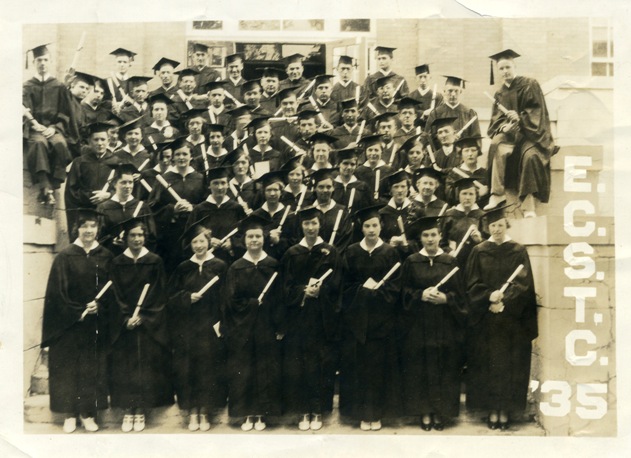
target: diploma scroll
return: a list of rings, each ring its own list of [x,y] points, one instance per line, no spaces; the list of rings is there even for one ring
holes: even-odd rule
[[[361,139],[366,124],[366,120],[362,120],[361,124],[360,125],[358,133],[356,138],[355,143],[359,143],[359,142]],[[359,90],[359,87],[358,88]]]
[[[312,287],[310,286],[314,286],[321,285],[325,279],[329,277],[332,273],[333,269],[329,268],[320,278],[310,278],[307,286]],[[303,307],[305,303],[306,299],[306,295],[303,295],[303,298],[301,303],[300,306]]]
[[[163,176],[159,174],[156,175],[156,180],[167,190],[176,201],[176,202],[180,202],[182,199],[166,180],[165,180]]]
[[[132,318],[137,318],[140,312],[141,308],[143,304],[149,288],[151,284],[147,283],[144,286],[140,296],[133,314]]]
[[[399,229],[401,233],[402,240],[404,245],[408,246],[408,241],[406,236],[405,233],[405,229],[403,220],[401,215],[400,214],[397,218],[397,224]]]
[[[334,226],[329,242],[330,245],[333,245],[335,240],[336,235],[339,228],[342,216],[343,211],[339,210],[336,218]]]
[[[505,107],[498,101],[492,96],[487,92],[485,90],[484,95],[486,95],[496,106],[497,104],[498,109],[499,109],[505,114],[507,114],[509,110]]]
[[[291,148],[298,153],[306,154],[306,153],[303,149],[299,147],[285,136],[281,136],[281,140],[284,142]]]
[[[218,275],[214,277],[200,289],[200,290],[196,293],[201,296],[202,295],[206,292],[219,280],[219,276]]]
[[[228,239],[235,235],[238,231],[238,228],[236,228],[234,229],[224,237],[221,239],[220,240],[220,244],[221,244],[225,243]]]
[[[502,293],[504,293],[508,287],[512,284],[513,281],[519,274],[524,268],[524,264],[520,264],[511,275],[508,279],[502,286],[499,291]],[[501,306],[500,312],[504,311],[504,305]]]
[[[315,83],[315,79],[313,79],[305,89],[299,96],[297,100],[299,100],[303,99],[312,87],[313,87]]]
[[[107,291],[112,285],[112,281],[110,279],[97,294],[95,297],[94,301],[98,301]],[[86,317],[88,313],[86,308],[86,310],[84,310],[79,321],[81,321]]]
[[[474,225],[470,225],[458,246],[457,247],[452,254],[453,256],[454,257],[458,257],[457,256],[470,236],[475,229],[476,231],[476,226]]]
[[[455,275],[457,271],[458,273],[459,267],[454,267],[449,273],[434,286],[434,288],[438,290],[441,286],[442,286],[454,275]]]
[[[109,187],[110,183],[113,179],[115,175],[115,169],[112,169],[101,191],[106,192]]]
[[[459,138],[462,133],[478,119],[477,115],[475,115],[458,131],[455,135]]]
[[[347,209],[348,207],[349,213],[351,210],[353,205],[356,189],[357,188],[351,188],[350,193],[348,204]]]
[[[400,262],[397,262],[386,274],[380,281],[376,283],[372,289],[375,290],[379,289],[396,271],[400,268],[401,264]]]
[[[470,178],[468,175],[459,168],[457,167],[455,167],[451,170],[458,175],[463,178]],[[478,180],[474,180],[473,182],[475,186],[479,188],[483,187],[482,182],[481,184]]]
[[[292,208],[288,205],[285,210],[280,221],[279,225],[277,229],[282,232],[282,228],[286,220],[291,209]]]
[[[263,299],[265,295],[271,286],[278,275],[278,272],[274,272],[272,276],[270,278],[268,282],[261,293],[258,298],[259,305],[262,304]]]

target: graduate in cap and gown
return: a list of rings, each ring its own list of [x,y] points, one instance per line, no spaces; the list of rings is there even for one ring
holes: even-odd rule
[[[180,131],[175,125],[177,119],[172,108],[173,102],[165,93],[155,93],[149,99],[151,118],[151,123],[143,129],[143,137],[145,140],[145,147],[150,148],[155,144],[167,140],[175,139],[180,135]]]
[[[241,205],[246,215],[250,214],[252,211],[260,206],[262,202],[261,196],[257,189],[256,184],[251,175],[252,165],[251,159],[249,155],[242,146],[232,151],[225,156],[221,163],[221,167],[227,167],[229,170],[229,176],[227,196],[234,200]]]
[[[537,202],[548,203],[550,191],[550,159],[559,149],[554,143],[551,131],[551,124],[544,95],[538,82],[532,78],[517,75],[514,60],[521,56],[512,50],[508,49],[490,56],[497,65],[503,84],[495,94],[492,114],[488,134],[492,139],[488,161],[489,182],[491,186],[490,207],[504,199],[505,188],[515,189],[521,201],[525,217],[536,217],[535,207]],[[508,111],[505,113],[498,107],[501,106]]]
[[[99,231],[99,214],[92,209],[75,209],[75,226],[71,228],[71,235],[75,238],[73,243],[56,255],[49,276],[44,303],[42,335],[42,348],[49,347],[49,386],[51,411],[65,414],[64,431],[69,434],[76,429],[78,416],[88,432],[97,431],[96,417],[97,411],[108,408],[107,370],[106,357],[108,346],[108,320],[110,293],[105,293],[97,300],[97,296],[107,283],[113,254],[97,242]]]
[[[429,85],[431,77],[429,64],[422,64],[415,67],[415,78],[418,84],[418,88],[408,94],[409,97],[419,102],[416,108],[419,115],[419,126],[424,127],[427,119],[433,108],[441,104],[443,98],[442,94],[437,91],[435,92]],[[432,102],[434,106],[432,109]]]
[[[139,76],[131,76],[128,81],[129,92],[128,95],[129,97],[128,102],[120,111],[118,115],[124,122],[128,122],[142,116],[143,127],[150,125],[152,122],[149,103],[147,102],[148,92],[148,87],[147,82],[152,79],[151,77]]]
[[[225,369],[226,359],[225,346],[221,330],[223,318],[223,300],[221,294],[228,267],[226,263],[214,256],[210,244],[212,233],[204,224],[204,220],[193,223],[182,236],[183,243],[194,253],[191,257],[183,262],[176,268],[169,281],[169,300],[167,306],[169,329],[173,351],[174,385],[179,408],[188,411],[189,418],[188,429],[192,431],[208,431],[212,420],[218,409],[225,407],[227,396],[227,383]],[[203,289],[213,280],[217,280],[207,290]]]
[[[202,87],[208,83],[214,82],[222,79],[219,71],[209,66],[209,51],[210,47],[202,43],[194,42],[191,46],[191,52],[193,64],[190,68],[196,71],[196,93],[202,95],[207,92]]]
[[[98,205],[96,210],[102,214],[101,219],[102,223],[99,242],[109,249],[115,255],[122,254],[125,248],[124,242],[120,236],[120,223],[135,217],[141,219],[147,227],[147,233],[146,246],[150,249],[155,249],[156,239],[156,229],[152,213],[147,203],[137,199],[133,196],[134,184],[134,176],[139,175],[138,170],[131,164],[118,164],[112,183],[114,193],[110,199]]]
[[[322,224],[320,230],[320,235],[324,240],[333,245],[341,252],[351,243],[353,234],[353,225],[347,209],[344,205],[336,202],[332,197],[334,189],[334,180],[336,173],[336,169],[319,169],[309,176],[314,190],[315,198],[313,205],[320,210],[324,214]]]
[[[228,113],[228,109],[225,103],[226,98],[225,81],[217,81],[215,82],[207,82],[202,88],[205,92],[208,99],[208,104],[205,113],[203,114],[205,121],[209,124],[218,124],[226,126],[230,123],[230,116]]]
[[[287,185],[285,186],[283,195],[281,197],[282,203],[291,207],[293,211],[297,211],[301,208],[305,208],[313,202],[314,198],[313,193],[305,183],[307,173],[307,169],[303,164],[304,154],[300,154],[295,156],[282,166],[281,170],[285,172]]]
[[[265,67],[261,69],[261,77],[260,82],[262,89],[260,103],[263,109],[264,110],[271,114],[275,113],[277,110],[277,97],[280,91],[280,81],[286,77],[286,75],[282,70],[272,67]]]
[[[160,87],[150,92],[149,96],[151,97],[158,94],[163,94],[170,98],[176,94],[178,88],[174,74],[174,70],[181,63],[170,58],[162,57],[152,68],[154,75],[157,75],[161,83]]]
[[[259,172],[257,175],[271,171],[277,171],[282,164],[281,159],[281,153],[270,144],[271,136],[271,126],[269,120],[269,116],[255,117],[247,126],[250,129],[251,135],[255,140],[255,145],[249,151],[251,162],[255,170]]]
[[[415,196],[412,200],[412,204],[408,216],[410,222],[423,216],[441,216],[448,209],[448,204],[436,196],[436,192],[441,184],[443,174],[432,167],[425,167],[416,170],[413,175],[412,180],[412,185],[415,191]]]
[[[402,299],[402,311],[400,316],[401,338],[402,403],[406,414],[421,417],[421,428],[427,431],[433,428],[439,431],[444,429],[445,424],[459,416],[462,356],[467,308],[462,271],[458,271],[446,280],[445,279],[457,266],[456,260],[441,249],[439,243],[441,238],[439,217],[424,217],[409,224],[406,233],[409,240],[413,240],[421,246],[421,250],[407,257],[401,269]]]
[[[97,205],[108,200],[112,195],[110,181],[113,177],[113,168],[118,162],[111,152],[107,151],[108,130],[112,126],[107,123],[95,123],[85,127],[88,132],[88,147],[82,155],[72,161],[66,183],[64,196],[66,209],[87,208],[96,209]],[[69,228],[73,228],[75,213],[66,211],[67,223]]]
[[[382,141],[383,136],[379,134],[366,136],[362,138],[359,145],[363,149],[363,153],[360,157],[365,157],[365,162],[357,167],[355,175],[360,181],[364,182],[368,185],[373,196],[376,194],[378,201],[380,193],[379,185],[381,178],[391,174],[395,171],[382,157],[384,145]]]
[[[239,223],[239,230],[245,241],[246,253],[230,266],[222,295],[225,301],[224,326],[228,357],[229,398],[228,410],[229,416],[244,418],[241,429],[246,432],[255,429],[259,431],[266,429],[267,417],[281,414],[281,345],[283,326],[282,278],[278,278],[279,262],[264,252],[264,227],[270,222],[260,216],[250,215]]]
[[[285,73],[289,76],[280,83],[280,89],[292,88],[296,89],[298,96],[302,95],[307,88],[310,82],[308,79],[303,76],[304,70],[304,66],[303,61],[305,56],[297,53],[286,57],[283,59],[285,64]],[[303,96],[307,98],[310,94],[308,93]]]
[[[33,181],[40,187],[40,202],[53,206],[56,202],[54,192],[66,178],[66,167],[72,159],[68,146],[66,138],[69,134],[72,113],[70,103],[70,95],[63,84],[49,73],[51,64],[51,55],[47,44],[30,49],[33,54],[33,62],[36,68],[37,75],[26,81],[23,86],[22,97],[24,112],[23,136],[26,141],[25,150],[25,164],[32,176]]]
[[[488,203],[489,197],[489,190],[487,178],[487,169],[478,166],[478,157],[483,154],[480,147],[481,137],[464,137],[455,142],[455,146],[460,149],[460,154],[462,158],[462,163],[451,169],[445,180],[445,192],[446,200],[451,204],[457,204],[458,200],[454,184],[459,179],[465,177],[473,178],[478,194],[478,203],[482,208]]]
[[[300,416],[298,426],[301,431],[322,429],[322,414],[332,410],[336,366],[334,357],[337,352],[331,350],[339,344],[339,290],[341,275],[337,250],[318,236],[323,214],[314,207],[305,207],[297,213],[303,238],[289,249],[281,260],[284,296],[285,322],[283,345],[283,389],[285,412]]]
[[[225,87],[226,92],[230,93],[230,96],[226,96],[229,101],[228,105],[237,105],[244,102],[242,100],[240,86],[244,84],[245,80],[242,76],[242,72],[244,65],[244,57],[242,53],[234,53],[236,54],[226,55],[225,60],[226,74],[227,78],[225,81]],[[234,103],[236,99],[238,103]]]
[[[391,77],[394,90],[399,87],[397,92],[391,95],[395,98],[404,97],[409,93],[409,88],[404,78],[396,73],[392,70],[392,64],[395,48],[383,46],[378,46],[374,48],[378,69],[377,71],[367,76],[363,84],[368,100],[377,96],[377,79],[384,77]]]
[[[116,299],[112,310],[110,324],[111,356],[110,387],[111,405],[125,410],[121,430],[125,432],[144,430],[146,409],[174,404],[171,377],[171,351],[167,327],[166,296],[166,278],[162,259],[144,246],[148,231],[142,220],[133,217],[120,225],[127,246],[126,250],[112,261],[111,277]]]
[[[339,173],[334,180],[334,189],[332,197],[336,202],[348,208],[349,213],[356,211],[369,206],[374,203],[373,193],[369,185],[365,182],[358,179],[354,174],[357,167],[359,152],[358,148],[354,147],[349,147],[335,151],[338,163]],[[351,194],[353,198],[351,203]]]
[[[246,216],[244,209],[238,202],[227,195],[229,187],[229,169],[224,166],[209,170],[208,179],[210,193],[206,199],[194,206],[187,222],[187,228],[195,222],[204,218],[204,225],[212,231],[211,245],[214,255],[228,263],[241,256],[244,250],[241,237],[238,233],[228,237],[236,227],[238,222]]]
[[[484,219],[491,237],[473,248],[466,267],[467,289],[471,311],[469,320],[470,334],[468,345],[467,396],[467,408],[488,413],[487,423],[490,429],[509,429],[511,419],[518,419],[525,409],[530,377],[532,342],[538,335],[536,295],[531,265],[526,248],[513,240],[507,233],[509,225],[505,214],[506,206],[500,205],[494,209],[487,211]],[[524,266],[513,279],[519,265]],[[506,288],[502,288],[510,278],[511,282]]]
[[[204,176],[191,167],[191,147],[184,137],[180,137],[168,146],[173,152],[173,166],[169,167],[166,173],[162,174],[162,178],[168,185],[168,190],[156,179],[148,202],[153,212],[158,233],[157,252],[164,260],[166,272],[170,274],[180,262],[184,261],[184,256],[178,240],[184,231],[187,222],[194,206],[203,201],[206,191],[204,184]],[[176,194],[179,200],[175,196],[172,191]]]
[[[336,68],[336,73],[337,77],[331,91],[331,97],[332,101],[339,104],[341,101],[345,100],[354,99],[359,106],[363,106],[366,100],[365,88],[360,85],[353,80],[354,67],[357,65],[354,58],[346,55],[339,56]]]
[[[411,208],[411,201],[409,198],[409,194],[411,183],[410,175],[403,169],[381,178],[381,188],[384,189],[384,193],[390,197],[385,206],[379,210],[382,223],[381,239],[397,249],[401,258],[404,259],[418,247],[416,241],[407,239],[405,231],[409,219],[408,214]]]
[[[442,236],[440,245],[444,250],[453,254],[458,259],[458,265],[464,268],[472,248],[476,245],[482,242],[486,235],[482,230],[482,218],[485,212],[477,205],[478,192],[476,187],[472,178],[462,178],[454,183],[454,188],[458,198],[458,204],[445,211],[444,216],[441,221],[441,228]],[[462,244],[459,253],[453,252]],[[472,225],[474,227],[469,234],[469,229]],[[468,233],[468,238],[464,238]]]
[[[143,144],[143,122],[141,117],[127,122],[119,127],[118,131],[125,144],[114,152],[115,158],[121,163],[131,164],[138,169],[146,169],[152,161],[152,157]]]
[[[398,407],[397,397],[400,393],[398,376],[399,371],[396,347],[395,328],[400,290],[400,261],[398,251],[380,238],[382,224],[379,213],[383,203],[360,210],[354,216],[360,226],[364,239],[348,247],[343,256],[342,316],[343,324],[344,341],[340,374],[340,413],[360,422],[360,430],[367,431],[381,429],[381,420],[396,413]]]
[[[458,134],[460,131],[471,119],[476,118],[463,132],[455,138],[479,136],[480,134],[479,120],[475,111],[461,103],[462,94],[465,88],[465,80],[459,77],[453,76],[445,76],[446,80],[444,88],[444,95],[442,103],[438,105],[428,116],[424,131],[432,135],[432,145],[435,150],[439,148],[440,144],[437,139],[434,124],[435,119],[453,117],[457,118],[453,123],[454,131]]]
[[[363,128],[359,120],[358,104],[355,98],[340,100],[338,104],[342,124],[328,133],[337,139],[334,145],[336,149],[342,149],[350,145],[357,146],[358,141],[361,137],[370,135],[372,131],[364,119]]]

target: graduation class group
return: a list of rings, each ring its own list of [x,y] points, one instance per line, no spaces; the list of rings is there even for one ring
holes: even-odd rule
[[[104,78],[74,69],[59,79],[52,75],[51,43],[31,48],[26,56],[34,75],[23,84],[24,160],[43,206],[54,209],[67,220],[70,245],[56,255],[47,284],[41,346],[48,349],[50,409],[64,415],[63,431],[99,431],[98,411],[120,408],[122,432],[143,431],[153,408],[178,403],[186,430],[208,432],[226,407],[234,429],[261,431],[283,422],[301,431],[326,429],[335,404],[341,420],[367,432],[407,419],[426,431],[440,431],[457,423],[463,393],[467,404],[493,431],[518,427],[527,402],[532,343],[537,336],[537,302],[527,249],[509,237],[509,214],[530,218],[550,194],[550,156],[556,152],[544,98],[537,80],[516,73],[517,52],[509,49],[489,56],[500,86],[488,102],[493,108],[488,133],[490,148],[482,165],[482,138],[476,112],[462,103],[467,79],[480,75],[434,76],[428,64],[417,65],[412,86],[396,72],[396,54],[406,50],[377,45],[374,51],[378,69],[361,84],[354,82],[354,57],[339,56],[334,74],[304,78],[303,56],[296,54],[258,70],[260,79],[243,80],[244,55],[225,56],[225,77],[208,66],[209,47],[193,42],[190,67],[164,56],[155,64],[153,76],[134,75],[134,50],[114,49]],[[156,77],[160,88],[148,92],[148,81]],[[519,197],[508,205],[507,189]]]

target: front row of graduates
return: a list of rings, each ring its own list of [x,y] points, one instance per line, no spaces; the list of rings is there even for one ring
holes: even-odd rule
[[[79,417],[87,431],[97,431],[96,411],[107,408],[108,389],[111,406],[125,409],[122,431],[144,430],[146,409],[173,404],[174,392],[180,408],[189,412],[188,429],[209,430],[215,412],[227,403],[230,416],[242,419],[242,431],[266,429],[266,416],[294,414],[300,430],[320,430],[325,413],[331,412],[336,369],[339,373],[340,415],[359,423],[361,430],[380,430],[382,419],[402,414],[420,417],[422,428],[440,430],[459,413],[462,363],[467,359],[467,402],[470,407],[487,411],[489,428],[508,428],[510,418],[525,408],[530,365],[531,342],[537,334],[534,286],[527,252],[506,234],[507,222],[501,207],[485,214],[491,238],[473,247],[466,267],[441,249],[440,217],[421,217],[407,226],[405,236],[419,250],[402,260],[398,248],[382,240],[382,204],[357,211],[355,223],[364,237],[341,253],[320,236],[324,215],[315,205],[298,211],[298,220],[304,237],[278,260],[266,254],[264,229],[270,222],[263,215],[251,214],[238,224],[247,252],[229,266],[212,254],[212,235],[203,218],[188,227],[181,240],[194,254],[175,269],[167,286],[162,260],[144,246],[148,232],[143,219],[133,218],[121,225],[127,249],[115,258],[97,242],[98,214],[91,210],[78,212],[76,241],[57,256],[52,267],[46,295],[42,346],[50,346],[50,381],[51,411],[66,413],[64,431],[73,432]],[[520,264],[524,267],[507,288],[504,282]]]

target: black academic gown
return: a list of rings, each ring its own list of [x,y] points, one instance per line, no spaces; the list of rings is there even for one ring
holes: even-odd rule
[[[411,207],[411,203],[408,199],[400,208],[397,208],[392,198],[379,212],[382,222],[382,228],[380,236],[386,243],[390,243],[390,241],[394,236],[399,237],[403,234],[398,221],[401,217],[404,229],[408,223],[409,218],[408,215]],[[401,258],[404,259],[411,254],[419,249],[419,245],[417,241],[405,239],[409,242],[407,246],[397,244],[396,248]]]
[[[101,219],[100,242],[106,247],[116,256],[120,254],[125,250],[124,241],[120,239],[120,233],[122,230],[119,224],[133,217],[140,204],[140,208],[137,212],[136,217],[141,218],[147,227],[148,232],[145,244],[150,250],[155,248],[157,235],[156,228],[152,213],[147,203],[133,198],[124,204],[111,199],[102,203],[97,206],[97,210],[103,214]]]
[[[433,304],[422,300],[423,291],[438,284],[457,264],[450,255],[443,253],[430,259],[424,251],[410,255],[403,264],[401,273],[402,293],[402,313],[400,318],[401,338],[401,357],[403,405],[407,415],[421,416],[432,413],[445,418],[453,418],[459,415],[463,342],[465,334],[465,321],[467,311],[462,273],[458,272],[438,289],[448,297],[446,304]]]
[[[431,134],[433,149],[436,150],[440,148],[440,144],[437,139],[435,129],[432,125],[436,119],[447,117],[454,117],[458,118],[453,122],[454,132],[458,132],[477,114],[474,109],[469,108],[461,103],[454,108],[448,105],[444,102],[437,106],[429,115],[425,127],[425,132]],[[461,138],[471,137],[480,135],[479,119],[477,119],[461,134]]]
[[[222,294],[225,301],[224,321],[228,358],[229,402],[229,415],[233,417],[244,417],[248,415],[279,415],[281,411],[281,341],[276,339],[276,334],[282,331],[283,327],[281,292],[282,278],[277,278],[264,296],[260,306],[258,299],[271,277],[278,269],[278,263],[274,258],[267,256],[256,264],[244,258],[237,259],[229,268],[225,286]]]
[[[88,315],[81,321],[81,317],[87,304],[93,300],[109,279],[108,274],[113,257],[107,249],[98,245],[87,253],[82,247],[72,244],[56,255],[49,275],[44,304],[42,335],[42,347],[49,347],[49,380],[50,408],[54,412],[94,417],[96,411],[108,408],[107,369],[106,358],[108,347],[108,317],[111,292],[107,292],[98,302],[98,313]]]
[[[531,266],[526,248],[511,240],[499,245],[491,241],[485,241],[473,248],[466,268],[467,288],[471,310],[469,322],[470,332],[468,340],[467,407],[471,409],[481,409],[485,411],[503,409],[512,414],[518,414],[525,409],[530,376],[532,341],[537,335],[537,305]],[[489,311],[489,298],[492,291],[499,290],[520,263],[525,267],[504,293],[504,311],[496,314]]]
[[[507,109],[516,111],[520,117],[518,130],[516,134],[508,134],[500,133],[500,129],[507,120],[506,116],[494,103],[488,134],[493,139],[489,152],[489,165],[488,170],[490,175],[493,157],[497,148],[500,143],[507,143],[516,145],[514,151],[508,158],[506,168],[506,186],[517,191],[522,198],[530,194],[534,195],[542,202],[548,202],[550,191],[550,157],[558,151],[552,136],[550,120],[544,96],[539,83],[532,78],[517,76],[508,88],[505,84],[496,92],[495,99]]]
[[[484,211],[479,208],[472,209],[466,214],[463,207],[459,205],[445,211],[445,217],[441,221],[441,239],[440,246],[446,251],[450,251],[450,242],[454,242],[456,247],[460,244],[470,226],[474,226],[483,234],[481,220],[484,215]],[[459,265],[463,269],[466,267],[467,261],[472,249],[476,244],[471,237],[467,237],[467,239],[456,257]]]
[[[155,254],[148,252],[135,261],[124,253],[113,259],[111,277],[113,281],[116,300],[111,316],[111,357],[110,390],[112,407],[129,408],[149,408],[170,405],[174,403],[171,375],[171,352],[167,326],[166,300],[166,280],[162,260]],[[151,284],[139,312],[143,324],[132,330],[127,330],[126,323],[133,315],[145,284]]]
[[[283,276],[284,305],[286,312],[283,346],[283,374],[282,381],[285,412],[297,414],[330,412],[332,408],[336,367],[334,358],[335,352],[332,348],[339,340],[339,287],[341,276],[336,248],[326,243],[318,243],[310,249],[302,242],[291,247],[281,261]],[[303,291],[311,278],[320,279],[330,268],[334,271],[323,281],[318,298],[306,298]]]
[[[217,409],[225,406],[227,397],[227,383],[225,371],[226,357],[224,339],[219,337],[213,327],[223,321],[223,302],[221,291],[226,278],[227,264],[213,256],[200,264],[190,259],[183,262],[176,268],[169,282],[169,300],[167,305],[168,325],[173,351],[174,385],[178,404],[181,409],[189,409],[197,407],[204,407],[208,409]],[[219,280],[195,303],[191,303],[191,293],[200,291],[208,282],[218,276]]]
[[[394,414],[398,411],[399,380],[399,369],[396,354],[395,326],[400,290],[400,268],[378,290],[370,290],[362,286],[369,277],[379,283],[400,258],[395,249],[384,243],[370,253],[357,243],[348,247],[343,258],[343,278],[342,301],[343,337],[345,341],[342,352],[342,361],[340,385],[340,411],[342,415],[349,415],[356,420],[373,422]]]

